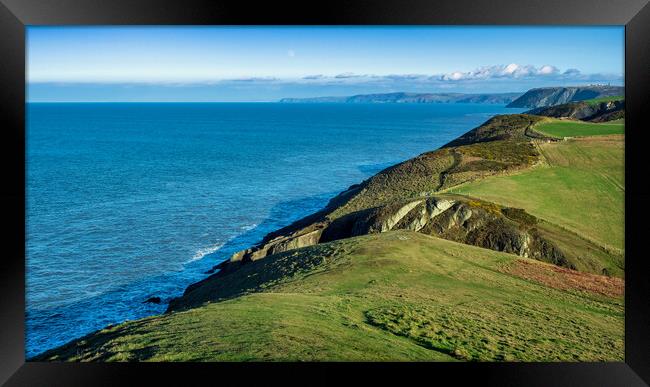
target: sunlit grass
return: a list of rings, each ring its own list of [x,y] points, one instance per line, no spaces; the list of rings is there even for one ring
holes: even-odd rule
[[[580,121],[568,120],[552,120],[550,119],[538,124],[534,128],[535,131],[551,136],[560,138],[567,137],[575,137],[600,135],[623,134],[624,132],[624,122],[592,123]]]

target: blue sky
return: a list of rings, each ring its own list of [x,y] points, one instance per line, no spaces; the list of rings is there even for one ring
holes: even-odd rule
[[[302,97],[400,91],[427,92],[500,92],[523,91],[533,87],[598,83],[622,84],[624,63],[624,27],[399,27],[395,26],[365,27],[37,27],[27,29],[27,60],[28,100],[33,101],[271,101],[286,97]]]

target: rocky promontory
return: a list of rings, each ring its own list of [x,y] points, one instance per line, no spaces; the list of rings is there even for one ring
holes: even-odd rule
[[[625,118],[625,103],[623,99],[617,99],[599,102],[584,101],[578,102],[574,102],[548,107],[535,108],[526,112],[526,114],[531,114],[556,118],[568,118],[592,122],[604,122]]]
[[[214,267],[220,271],[202,281],[187,288],[184,295],[169,302],[168,311],[182,310],[198,303],[209,301],[211,284],[251,263],[270,256],[309,246],[358,236],[398,230],[409,230],[465,244],[536,259],[574,270],[578,262],[589,271],[600,274],[606,266],[591,252],[601,250],[599,246],[556,227],[527,213],[524,209],[505,207],[491,202],[446,192],[449,188],[490,176],[511,173],[533,167],[544,161],[536,143],[557,140],[535,131],[535,125],[544,121],[545,117],[528,114],[497,115],[437,150],[425,153],[384,170],[361,183],[350,187],[333,198],[325,208],[288,226],[268,234],[257,245],[236,253],[229,259]],[[585,267],[585,259],[591,260]]]
[[[518,108],[532,108],[545,107],[598,98],[620,96],[624,96],[624,88],[621,86],[597,85],[589,86],[565,87],[548,87],[531,89],[507,105],[507,107]]]
[[[521,93],[491,93],[475,94],[453,93],[422,93],[395,92],[391,93],[364,94],[349,96],[316,97],[308,98],[284,98],[279,101],[283,103],[478,103],[501,104],[507,104],[511,102],[521,95]]]

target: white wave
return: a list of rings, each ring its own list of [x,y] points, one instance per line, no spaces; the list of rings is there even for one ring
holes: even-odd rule
[[[254,223],[254,224],[243,226],[240,228],[243,230],[248,231],[258,226],[257,225],[257,224]]]
[[[207,255],[215,252],[221,248],[224,244],[225,243],[218,243],[211,246],[199,249],[196,252],[192,258],[185,263],[188,263],[193,262],[201,259]]]

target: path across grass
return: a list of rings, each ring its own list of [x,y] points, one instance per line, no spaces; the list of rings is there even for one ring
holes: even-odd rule
[[[513,175],[491,177],[451,189],[450,192],[477,197],[504,205],[525,209],[532,214],[561,226],[601,245],[622,252],[624,248],[624,136],[594,136],[546,144],[542,144],[540,148],[548,164]]]

